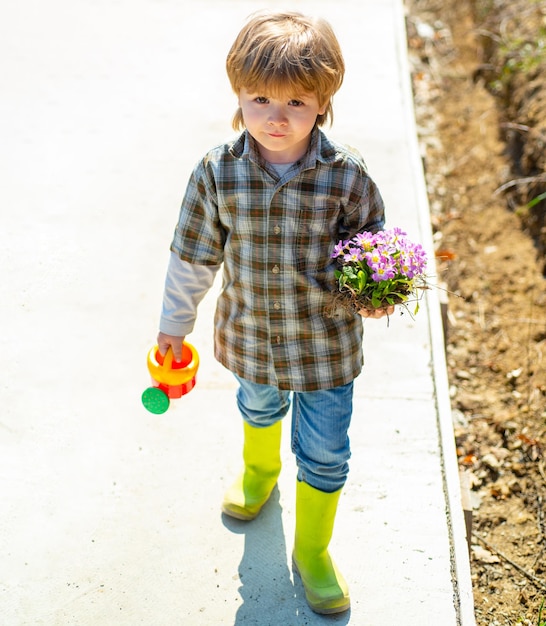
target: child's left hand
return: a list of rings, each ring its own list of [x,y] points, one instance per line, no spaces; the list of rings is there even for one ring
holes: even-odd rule
[[[372,312],[363,308],[359,312],[360,315],[365,318],[379,319],[385,316],[393,315],[395,309],[394,304],[385,308],[376,309]]]

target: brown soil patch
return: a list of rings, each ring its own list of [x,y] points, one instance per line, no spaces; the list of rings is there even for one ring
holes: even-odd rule
[[[532,0],[441,0],[408,0],[408,43],[412,68],[417,120],[425,167],[438,260],[438,275],[450,291],[447,336],[447,357],[459,466],[470,481],[474,506],[471,566],[478,625],[538,624],[539,607],[546,594],[546,291],[544,256],[546,244],[545,193],[546,197],[546,4]]]

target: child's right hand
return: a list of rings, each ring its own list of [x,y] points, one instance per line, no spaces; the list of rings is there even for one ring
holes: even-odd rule
[[[157,338],[157,342],[160,354],[164,357],[169,347],[171,347],[175,361],[180,362],[182,359],[182,346],[184,342],[185,337],[181,337],[169,335],[159,332]]]

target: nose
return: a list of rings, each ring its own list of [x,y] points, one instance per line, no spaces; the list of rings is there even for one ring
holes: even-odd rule
[[[283,106],[279,105],[275,106],[269,108],[268,124],[276,126],[285,125],[287,122],[287,117]]]

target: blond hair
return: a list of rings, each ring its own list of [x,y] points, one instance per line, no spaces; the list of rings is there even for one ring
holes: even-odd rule
[[[273,13],[262,12],[252,15],[237,37],[227,56],[226,69],[233,91],[238,95],[242,88],[252,92],[263,89],[267,95],[276,96],[289,94],[312,93],[317,97],[320,107],[327,106],[324,114],[317,116],[317,126],[333,120],[332,98],[342,84],[345,70],[344,61],[338,41],[329,23],[325,19],[307,17],[298,12]],[[245,127],[242,114],[239,108],[233,119],[233,126],[236,130]]]

